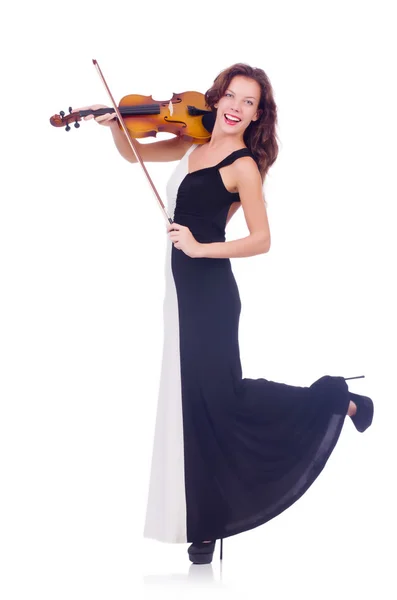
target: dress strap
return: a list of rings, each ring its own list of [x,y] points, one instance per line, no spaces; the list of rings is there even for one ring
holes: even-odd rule
[[[248,148],[242,148],[233,152],[224,159],[218,164],[216,166],[217,169],[231,164],[236,160],[241,157],[246,156],[251,156],[253,159],[253,156],[251,152]]]
[[[199,144],[192,144],[188,149],[186,153],[185,152],[185,156],[189,156],[192,152],[197,146]]]

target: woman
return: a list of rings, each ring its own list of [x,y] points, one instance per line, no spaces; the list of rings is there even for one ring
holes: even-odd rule
[[[300,387],[259,379],[242,378],[238,340],[238,329],[241,305],[229,258],[251,256],[268,252],[270,247],[270,231],[263,194],[263,179],[278,154],[276,132],[277,112],[270,83],[264,71],[238,63],[220,73],[206,94],[207,105],[213,112],[215,120],[210,141],[197,146],[178,138],[139,145],[143,161],[180,161],[167,185],[168,213],[173,215],[174,224],[167,226],[166,289],[164,304],[164,347],[145,531],[144,536],[171,543],[192,542],[188,549],[190,560],[195,563],[211,563],[215,541],[259,526],[279,514],[302,496],[324,467],[339,437],[347,413],[359,431],[364,431],[373,421],[372,399],[349,392],[344,377],[324,376],[309,387]],[[118,150],[129,162],[137,161],[113,114],[96,117],[97,122],[110,127]],[[246,238],[225,242],[225,226],[241,204],[250,234]]]

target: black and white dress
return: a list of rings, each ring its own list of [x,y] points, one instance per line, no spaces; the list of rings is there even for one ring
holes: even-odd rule
[[[229,259],[190,258],[181,250],[176,249],[168,237],[165,268],[166,284],[164,303],[164,342],[147,509],[144,536],[164,542],[179,543],[225,538],[261,525],[279,514],[302,496],[323,469],[340,435],[349,404],[348,387],[343,377],[324,376],[306,388],[266,380],[243,378],[239,352],[238,331],[241,306],[239,293]],[[167,211],[176,223],[188,226],[198,242],[225,242],[225,223],[230,205],[239,200],[238,194],[225,190],[220,169],[249,154],[248,148],[235,151],[218,165],[188,173],[188,157],[196,146],[192,145],[178,164],[167,186]]]

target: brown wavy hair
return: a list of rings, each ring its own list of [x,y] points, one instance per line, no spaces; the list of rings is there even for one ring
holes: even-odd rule
[[[261,110],[260,116],[257,121],[252,121],[244,133],[244,142],[253,155],[257,163],[263,181],[270,167],[275,161],[277,157],[279,148],[276,130],[277,122],[277,107],[274,100],[273,94],[273,90],[268,77],[262,69],[253,67],[243,63],[237,63],[220,72],[214,81],[213,85],[205,94],[205,100],[207,105],[212,111],[216,118],[216,109],[214,106],[224,94],[234,76],[241,75],[253,79],[258,83],[261,89],[261,94],[258,109]]]

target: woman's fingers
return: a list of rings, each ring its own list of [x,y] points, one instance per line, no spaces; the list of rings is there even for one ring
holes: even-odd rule
[[[93,114],[87,115],[82,118],[87,121],[93,119],[100,124],[105,125],[110,125],[116,116],[114,109],[104,105],[95,104],[97,105],[86,106],[71,110],[73,112],[78,112],[84,110],[90,110],[94,111],[103,108],[108,108],[110,112],[103,115],[94,116]]]
[[[115,119],[116,115],[116,114],[113,109],[110,109],[114,111],[111,113],[107,113],[103,115],[96,116],[95,119],[99,124],[106,125],[110,125],[113,120]]]

